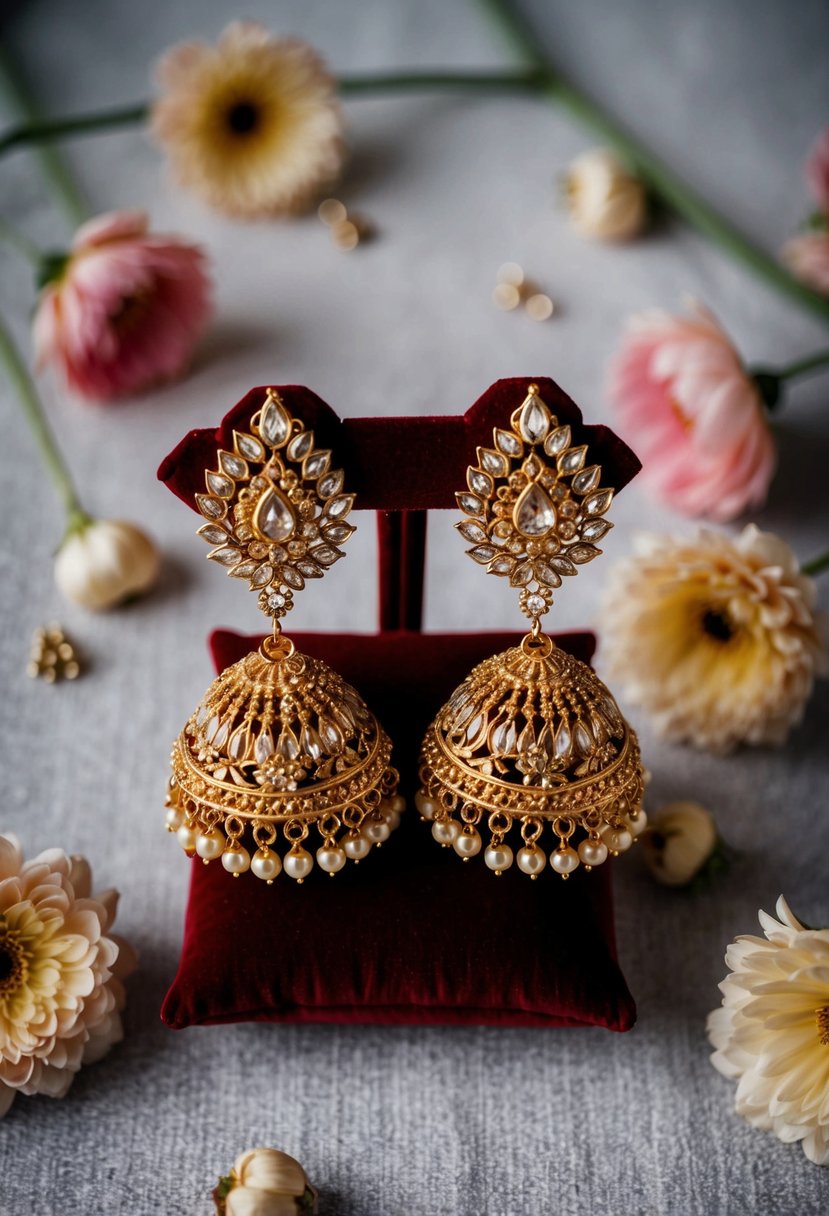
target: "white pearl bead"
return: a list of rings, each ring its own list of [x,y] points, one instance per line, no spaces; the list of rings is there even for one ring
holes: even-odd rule
[[[191,854],[195,851],[197,835],[196,829],[184,823],[176,832],[178,842],[185,851]]]
[[[390,812],[395,813],[399,816],[406,810],[406,800],[402,795],[398,794],[385,801]]]
[[[369,817],[364,822],[362,826],[362,834],[373,844],[381,844],[389,838],[391,829],[385,819]]]
[[[199,857],[207,861],[213,860],[222,855],[226,841],[224,835],[216,827],[203,834],[198,835],[196,842],[196,851]]]
[[[260,848],[253,856],[251,860],[251,871],[260,879],[267,882],[272,882],[278,875],[282,868],[282,862],[280,856],[268,848]]]
[[[250,856],[248,852],[244,847],[239,846],[225,851],[222,855],[222,864],[228,872],[235,875],[243,873],[249,869],[251,862]]]
[[[349,859],[358,861],[366,857],[370,851],[372,845],[364,836],[357,834],[347,836],[344,843],[344,850]]]
[[[578,848],[579,857],[582,863],[587,866],[597,866],[603,863],[607,859],[608,851],[606,844],[602,841],[588,838],[581,841]]]
[[[395,811],[385,811],[384,816],[385,820],[388,825],[390,832],[396,831],[400,823],[400,814]]]
[[[453,842],[453,846],[456,853],[463,858],[469,858],[478,854],[482,846],[482,841],[479,832],[473,828],[469,831],[461,830],[456,836]]]
[[[326,847],[324,846],[317,850],[316,859],[321,869],[332,874],[338,872],[346,863],[346,855],[343,849],[338,847]]]
[[[623,852],[631,846],[633,838],[630,832],[625,828],[618,829],[610,828],[601,833],[608,848],[613,852]]]
[[[441,809],[441,803],[436,799],[428,797],[425,792],[421,790],[415,796],[415,804],[417,809],[422,817],[428,820],[432,820]]]
[[[550,861],[552,866],[559,874],[568,875],[578,867],[579,863],[579,857],[575,850],[568,846],[563,849],[558,849],[552,852],[550,856]]]
[[[433,837],[439,844],[448,846],[453,844],[460,831],[460,825],[454,820],[450,819],[434,820],[431,831]]]
[[[544,851],[537,846],[532,847],[522,847],[517,854],[517,863],[522,872],[534,876],[541,873],[546,866],[547,860]]]
[[[301,848],[289,851],[286,855],[283,862],[284,872],[290,877],[300,881],[306,877],[313,868],[314,860],[310,853]]]
[[[626,817],[626,825],[634,838],[639,837],[644,831],[647,826],[648,818],[644,809],[640,808],[635,819],[630,816]]]
[[[180,807],[170,807],[166,813],[165,820],[169,831],[175,832],[181,827],[184,822],[184,813]]]
[[[493,871],[499,872],[509,869],[513,862],[513,852],[510,846],[504,844],[499,845],[491,845],[486,848],[484,858],[486,865]]]

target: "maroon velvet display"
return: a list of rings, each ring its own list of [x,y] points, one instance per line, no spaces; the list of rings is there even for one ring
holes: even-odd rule
[[[281,877],[270,887],[248,874],[233,880],[219,864],[193,863],[180,969],[163,1005],[162,1018],[172,1027],[244,1020],[386,1023],[469,1023],[535,1026],[594,1024],[625,1031],[636,1019],[633,1001],[616,962],[609,865],[562,880],[548,870],[534,883],[514,867],[496,879],[479,860],[465,864],[450,850],[442,850],[412,809],[386,844],[358,866],[350,864],[332,879],[316,870],[302,886]],[[451,507],[478,444],[491,446],[493,425],[506,425],[531,379],[498,381],[464,417],[360,419],[340,423],[329,407],[307,389],[292,386],[278,389],[292,412],[315,430],[318,443],[332,447],[360,506],[379,511],[381,632],[375,636],[289,633],[298,649],[327,661],[360,691],[395,743],[394,762],[401,771],[401,791],[410,803],[416,787],[417,754],[425,728],[452,690],[478,661],[516,642],[519,634],[420,634],[426,508]],[[232,448],[232,430],[244,428],[265,394],[256,388],[231,411],[217,430],[193,431],[163,462],[158,476],[191,507],[219,446]],[[541,395],[605,468],[603,482],[619,489],[639,470],[635,456],[605,427],[583,427],[578,409],[552,381],[537,376]],[[259,640],[220,630],[210,640],[218,671],[257,645]],[[560,636],[558,643],[587,662],[593,653],[591,634]]]

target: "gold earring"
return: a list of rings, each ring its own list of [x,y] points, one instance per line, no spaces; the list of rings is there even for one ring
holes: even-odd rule
[[[647,822],[641,806],[644,778],[637,739],[609,692],[590,667],[559,648],[540,628],[561,580],[601,553],[596,544],[613,526],[605,518],[614,490],[601,486],[601,466],[587,463],[587,447],[573,443],[569,425],[560,425],[531,383],[525,399],[512,415],[509,429],[495,429],[493,448],[477,448],[478,463],[467,470],[467,489],[456,496],[465,519],[455,526],[472,547],[466,552],[489,572],[509,579],[532,626],[520,644],[479,664],[451,696],[426,733],[420,756],[420,788],[415,802],[436,841],[467,860],[483,851],[486,865],[498,876],[516,861],[520,870],[536,879],[546,865],[545,828],[556,842],[548,860],[563,879],[583,864],[586,871],[628,848]],[[481,831],[485,826],[490,836],[484,848]]]
[[[268,388],[263,406],[253,417],[248,431],[234,432],[232,451],[219,450],[217,468],[206,472],[206,493],[196,495],[197,507],[206,520],[198,532],[213,548],[207,556],[258,593],[259,608],[272,619],[272,635],[244,658],[226,669],[211,685],[174,744],[167,800],[167,825],[187,853],[208,862],[217,859],[235,877],[249,869],[268,884],[282,871],[300,883],[313,870],[315,857],[305,845],[316,835],[316,864],[333,876],[350,859],[358,863],[397,826],[405,802],[397,796],[398,774],[391,764],[391,741],[357,692],[323,661],[298,653],[279,625],[307,580],[321,577],[343,554],[340,546],[355,530],[347,521],[355,497],[343,491],[344,473],[331,467],[332,453],[315,447],[314,434],[293,417],[276,390]],[[282,858],[276,844],[280,831],[287,850]]]

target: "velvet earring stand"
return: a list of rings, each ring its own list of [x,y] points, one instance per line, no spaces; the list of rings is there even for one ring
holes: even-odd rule
[[[530,378],[498,380],[463,416],[339,419],[321,399],[301,386],[279,387],[284,401],[346,470],[346,487],[357,494],[356,507],[378,512],[380,629],[376,635],[301,634],[287,628],[298,649],[325,660],[359,690],[394,740],[394,758],[409,807],[397,832],[358,867],[351,863],[333,879],[316,871],[300,886],[282,876],[270,887],[249,874],[233,880],[220,865],[193,861],[180,967],[162,1008],[162,1019],[171,1027],[241,1021],[552,1026],[598,1025],[624,1031],[635,1021],[635,1006],[616,960],[611,887],[612,862],[563,882],[548,868],[535,883],[514,867],[496,879],[478,859],[464,865],[453,851],[439,848],[413,808],[419,744],[427,724],[475,663],[515,643],[521,634],[425,634],[421,632],[427,510],[453,507],[477,445],[491,446],[493,426],[504,426],[525,395]],[[192,509],[219,448],[232,449],[232,430],[245,428],[265,397],[257,387],[229,412],[218,429],[193,430],[162,463],[158,477]],[[640,469],[634,454],[605,426],[584,426],[578,408],[552,380],[537,376],[541,396],[603,468],[602,483],[620,490]],[[240,658],[260,641],[219,629],[209,640],[217,671]],[[594,646],[592,634],[574,633],[556,637],[557,644],[589,662]],[[481,602],[485,604],[486,584],[482,570]]]

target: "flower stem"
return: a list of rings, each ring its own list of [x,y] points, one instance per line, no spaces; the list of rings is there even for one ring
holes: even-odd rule
[[[795,362],[777,370],[778,379],[784,380],[791,379],[812,373],[829,365],[829,350],[825,350],[816,354]]]
[[[71,225],[75,227],[88,217],[88,206],[67,169],[60,154],[49,142],[52,135],[48,134],[36,140],[17,140],[21,143],[32,142],[44,145],[37,150],[41,166],[62,205]],[[4,47],[0,44],[0,82],[7,94],[27,120],[27,126],[15,128],[18,132],[50,124],[42,124],[36,105],[19,70]],[[0,140],[0,155],[4,149],[5,140]],[[14,146],[14,139],[8,146]]]
[[[342,77],[338,80],[338,90],[343,96],[356,97],[378,93],[449,89],[480,91],[504,91],[539,90],[543,83],[542,74],[534,67],[509,72],[495,71],[460,72],[456,71],[408,71],[379,74],[364,74]]]
[[[825,321],[829,321],[829,298],[810,289],[796,279],[780,264],[751,241],[728,220],[694,193],[659,160],[644,148],[637,139],[617,124],[590,98],[564,79],[540,47],[538,39],[531,27],[514,9],[508,0],[478,0],[489,12],[517,53],[541,77],[540,89],[553,101],[561,102],[577,117],[617,150],[654,195],[700,232],[720,245],[736,260],[742,263],[770,285]]]
[[[801,572],[809,576],[815,576],[829,569],[829,550],[815,558],[801,565]]]
[[[0,217],[0,238],[6,242],[28,259],[37,269],[41,266],[44,252],[27,237],[2,217]]]
[[[25,415],[45,465],[67,514],[67,532],[83,526],[91,520],[81,503],[68,468],[48,424],[32,378],[18,349],[2,318],[0,318],[0,359]]]
[[[17,125],[0,138],[0,155],[21,146],[44,143],[77,135],[95,134],[120,127],[137,125],[145,121],[149,113],[149,104],[139,103],[134,105],[62,118],[31,121]]]

